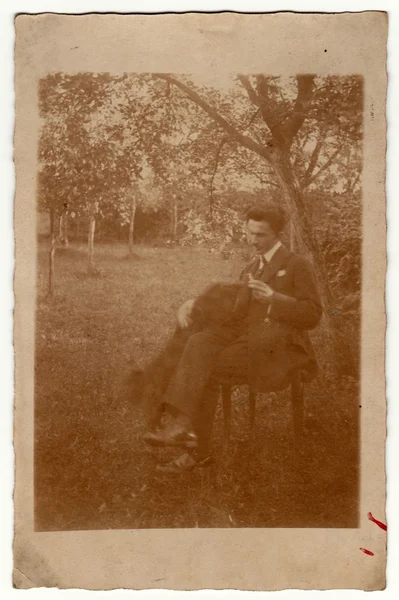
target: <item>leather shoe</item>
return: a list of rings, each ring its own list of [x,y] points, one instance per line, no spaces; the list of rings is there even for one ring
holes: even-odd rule
[[[159,431],[155,431],[147,432],[143,437],[145,442],[153,446],[176,446],[186,448],[193,448],[197,447],[197,437],[194,431],[189,431],[178,424],[175,423],[164,429]]]

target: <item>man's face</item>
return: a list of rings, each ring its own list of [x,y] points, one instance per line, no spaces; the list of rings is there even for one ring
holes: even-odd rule
[[[273,247],[277,241],[278,238],[268,223],[263,221],[259,221],[249,220],[247,223],[247,240],[257,254],[263,254]]]

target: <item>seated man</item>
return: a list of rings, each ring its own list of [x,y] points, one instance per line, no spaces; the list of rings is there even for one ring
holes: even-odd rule
[[[165,408],[174,419],[164,429],[149,432],[143,437],[147,443],[158,446],[180,446],[188,451],[159,470],[177,472],[187,470],[205,462],[209,456],[209,443],[221,383],[248,383],[254,391],[278,391],[288,386],[292,370],[302,367],[311,378],[315,374],[316,362],[307,332],[318,324],[322,311],[321,303],[311,265],[307,259],[283,247],[279,237],[285,225],[285,215],[280,205],[267,205],[249,210],[247,218],[247,235],[256,255],[241,274],[241,280],[245,282],[250,292],[245,309],[241,308],[224,322],[208,325],[188,336],[178,363],[171,377],[162,401]],[[178,324],[183,329],[189,327],[195,300],[189,300],[178,310]]]

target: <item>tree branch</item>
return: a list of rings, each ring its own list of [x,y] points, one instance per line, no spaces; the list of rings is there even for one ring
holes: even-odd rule
[[[348,186],[346,188],[345,192],[348,193],[353,193],[353,191],[356,185],[360,179],[360,171],[358,171],[358,172],[352,180],[353,181],[348,182]]]
[[[268,126],[274,138],[280,143],[284,141],[282,137],[281,121],[277,119],[270,105],[269,98],[269,82],[268,77],[261,75],[257,75],[256,79],[258,95],[263,119]]]
[[[326,136],[327,132],[326,130],[322,130],[319,138],[311,155],[308,166],[306,170],[301,183],[301,187],[307,187],[309,181],[313,173],[317,163],[322,146]]]
[[[273,181],[269,179],[264,179],[260,176],[257,176],[260,183],[264,184],[265,185],[269,185],[273,187],[280,188],[279,184],[278,184]]]
[[[313,87],[315,75],[298,75],[297,78],[298,92],[293,111],[287,123],[284,128],[284,135],[286,142],[289,146],[292,144],[293,140],[301,127],[308,113],[308,111],[313,95]]]
[[[250,100],[256,105],[260,108],[261,104],[260,99],[251,84],[248,76],[240,75],[238,75],[237,78],[241,83],[246,91]]]
[[[199,106],[220,126],[230,135],[244,146],[249,149],[255,152],[267,160],[271,160],[271,156],[270,152],[267,148],[256,142],[250,137],[239,132],[236,127],[219,114],[216,108],[211,105],[194,90],[171,75],[159,73],[154,73],[153,76],[170,82],[183,91],[190,100]]]
[[[308,181],[306,186],[304,187],[307,187],[315,181],[323,171],[325,171],[332,163],[337,156],[341,151],[342,149],[339,147],[330,157],[319,169]]]
[[[284,145],[284,140],[282,133],[281,122],[278,121],[273,114],[268,99],[268,85],[267,78],[262,75],[257,75],[257,80],[258,94],[251,84],[248,76],[238,75],[237,77],[246,91],[250,100],[257,106],[258,106],[264,122],[268,128],[275,142],[279,145]]]
[[[313,89],[314,75],[297,75],[298,92],[294,107],[290,114],[286,110],[283,118],[272,109],[269,98],[269,79],[263,75],[257,75],[256,79],[257,85],[257,90],[256,92],[251,84],[248,76],[240,75],[237,77],[246,91],[250,100],[260,108],[263,119],[269,129],[276,144],[281,147],[290,147],[295,137],[302,125],[307,115],[309,106],[313,93]]]
[[[210,180],[209,195],[209,212],[211,220],[212,228],[214,227],[213,216],[213,199],[214,181],[216,174],[219,162],[220,155],[223,147],[229,140],[227,137],[222,137],[218,145],[217,150],[215,156],[215,162],[213,170],[211,176]]]
[[[247,124],[245,124],[242,130],[242,131],[246,131],[252,124],[253,123],[260,112],[260,111],[259,107],[252,116]]]

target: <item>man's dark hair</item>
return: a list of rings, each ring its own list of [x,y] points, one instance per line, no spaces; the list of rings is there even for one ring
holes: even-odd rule
[[[250,208],[247,213],[247,221],[252,220],[259,222],[263,221],[268,223],[269,225],[276,234],[280,234],[284,228],[286,223],[286,217],[284,209],[279,204],[266,204],[264,205],[260,205]]]

